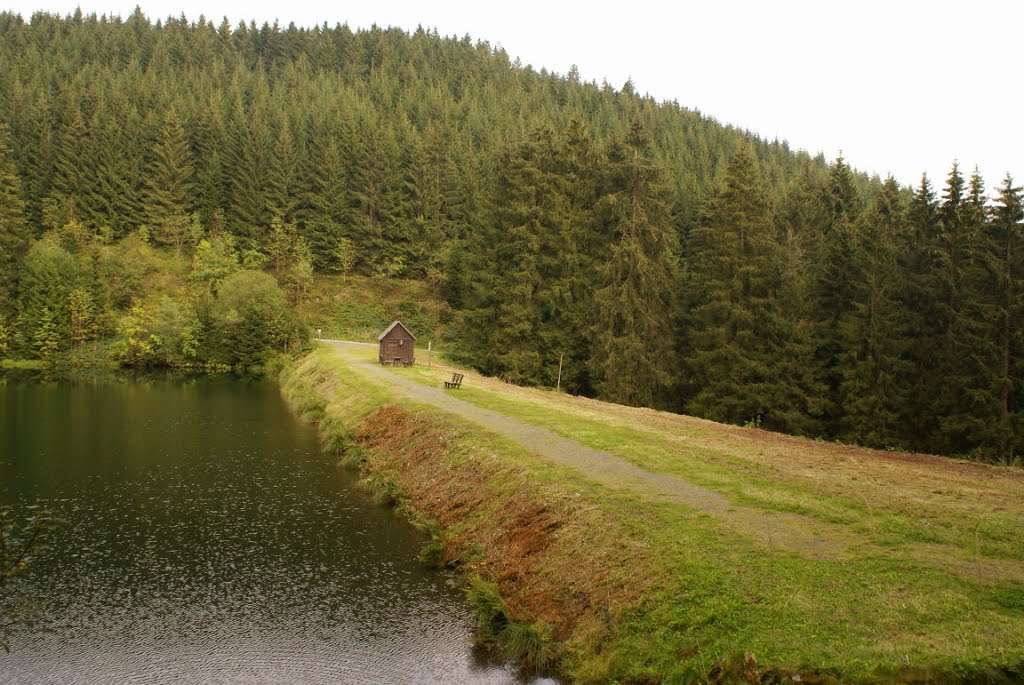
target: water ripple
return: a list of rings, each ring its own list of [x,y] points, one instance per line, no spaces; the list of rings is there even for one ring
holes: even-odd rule
[[[519,683],[513,670],[481,660],[470,647],[471,616],[459,593],[414,560],[422,539],[410,527],[369,502],[315,447],[315,435],[288,415],[272,386],[197,381],[184,386],[171,382],[88,387],[56,386],[19,388],[20,411],[46,414],[31,424],[46,433],[11,435],[0,417],[7,472],[5,499],[25,502],[44,496],[64,518],[51,551],[36,563],[31,590],[46,602],[44,630],[15,635],[12,655],[0,655],[0,684],[189,683]]]

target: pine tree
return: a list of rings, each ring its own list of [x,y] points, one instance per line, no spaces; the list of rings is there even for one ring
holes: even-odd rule
[[[908,214],[909,229],[899,247],[904,284],[902,299],[909,330],[914,332],[909,339],[908,359],[912,366],[911,381],[903,414],[904,433],[914,449],[925,450],[931,447],[939,430],[939,418],[933,412],[929,401],[940,393],[941,373],[937,364],[942,358],[940,344],[942,327],[941,304],[932,285],[939,230],[938,221],[938,204],[927,175],[923,176],[912,197]]]
[[[24,203],[21,196],[21,182],[15,171],[10,143],[9,131],[5,125],[0,124],[0,317],[13,314],[19,264],[29,249],[30,232],[24,216]]]
[[[845,342],[841,360],[842,377],[840,391],[843,414],[840,435],[846,440],[876,447],[901,445],[901,412],[906,401],[905,393],[909,378],[909,368],[904,359],[904,349],[911,332],[906,330],[899,299],[900,275],[897,262],[897,240],[907,229],[900,189],[893,178],[889,177],[864,220],[859,232],[862,238],[858,248],[849,258],[858,262],[857,271],[863,278],[856,283],[853,308],[842,321],[842,332]]]
[[[931,401],[930,414],[941,418],[939,430],[934,437],[931,449],[944,453],[965,454],[971,450],[977,418],[970,405],[968,390],[974,377],[969,364],[978,344],[984,344],[984,336],[978,328],[979,322],[967,300],[967,294],[973,271],[977,266],[980,237],[964,219],[969,214],[965,192],[965,182],[955,162],[949,174],[938,212],[938,232],[933,251],[933,263],[926,282],[936,306],[937,320],[937,369],[941,382],[930,397]]]
[[[274,145],[270,168],[268,172],[268,189],[267,196],[268,208],[272,216],[277,216],[286,222],[295,222],[302,200],[306,194],[302,186],[301,161],[304,156],[305,151],[300,148],[300,143],[296,141],[288,125],[283,125],[277,135]]]
[[[850,256],[858,249],[856,228],[860,213],[860,202],[849,165],[839,156],[833,166],[823,194],[823,202],[827,209],[822,234],[816,245],[817,251],[814,257],[815,273],[815,294],[817,314],[817,362],[821,380],[826,389],[825,417],[827,426],[834,431],[841,421],[843,412],[840,388],[845,370],[842,363],[845,342],[842,335],[843,321],[854,308],[856,285],[862,277]]]
[[[468,284],[463,250],[460,242],[454,242],[449,248],[444,271],[444,286],[443,291],[444,297],[450,307],[456,310],[462,309],[466,304]]]
[[[272,203],[268,192],[270,169],[272,162],[272,134],[263,112],[253,109],[247,115],[239,109],[232,122],[231,142],[227,177],[229,181],[227,222],[229,230],[248,244],[260,241],[268,227],[272,216],[270,208]]]
[[[1018,463],[1024,453],[1024,220],[1024,192],[1008,174],[999,190],[995,205],[992,210],[987,242],[995,297],[994,337],[997,342],[989,389],[992,394],[994,409],[981,435],[982,453],[991,458],[1007,463]]]
[[[783,309],[779,291],[791,284],[784,283],[786,255],[775,240],[771,208],[752,149],[746,144],[732,157],[721,183],[708,200],[699,224],[690,231],[688,246],[686,355],[687,381],[693,392],[686,405],[687,411],[714,419],[736,423],[748,422],[793,432],[812,432],[815,426],[812,415],[815,391],[809,373],[792,373],[795,367],[809,368],[811,348],[801,343],[798,321]]]
[[[742,146],[730,161],[721,184],[711,195],[701,221],[690,233],[689,273],[688,284],[691,295],[686,354],[687,377],[696,390],[686,406],[691,413],[725,422],[759,421],[770,412],[767,391],[771,384],[770,367],[774,354],[769,327],[775,285],[770,261],[772,230],[771,211],[750,146]]]
[[[483,370],[516,383],[541,383],[546,359],[540,342],[542,317],[538,292],[547,285],[541,275],[542,245],[545,235],[559,233],[561,194],[551,163],[555,152],[553,135],[549,129],[540,129],[505,155],[502,161],[495,196],[491,230],[479,235],[475,252],[477,260],[478,294],[473,311],[468,314],[468,343]]]
[[[591,365],[596,390],[602,399],[630,405],[651,406],[663,404],[673,378],[674,364],[673,324],[667,314],[673,310],[673,286],[676,276],[673,260],[677,252],[677,241],[672,228],[664,169],[652,157],[646,130],[635,120],[625,141],[612,141],[606,153],[608,168],[607,193],[602,200],[605,225],[614,237],[608,260],[598,279]]]
[[[158,138],[152,149],[145,176],[142,209],[145,223],[153,230],[158,241],[164,244],[173,245],[179,250],[188,238],[189,216],[192,207],[193,171],[190,152],[183,127],[176,113],[172,109],[164,117]]]

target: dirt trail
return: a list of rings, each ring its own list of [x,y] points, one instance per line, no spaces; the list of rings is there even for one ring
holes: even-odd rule
[[[797,514],[770,511],[734,503],[722,494],[686,481],[675,475],[650,472],[614,454],[592,448],[548,430],[462,400],[440,387],[430,387],[400,376],[377,364],[350,354],[344,354],[355,370],[371,381],[389,388],[399,396],[435,407],[468,420],[486,429],[516,442],[543,459],[573,469],[589,480],[607,488],[644,499],[681,504],[710,517],[730,533],[750,539],[756,545],[773,550],[791,552],[818,559],[844,559],[869,550],[875,555],[902,559],[905,551],[877,544],[870,537],[847,526]],[[1015,560],[975,556],[966,560],[959,549],[943,544],[918,543],[914,546],[915,560],[954,575],[985,582],[996,582],[1024,577],[1024,564]],[[338,348],[340,352],[365,347],[367,343],[321,340]]]
[[[545,429],[459,399],[443,389],[426,386],[399,376],[373,363],[349,357],[359,372],[384,385],[402,397],[430,405],[459,416],[518,443],[544,459],[576,470],[589,480],[611,489],[628,492],[640,497],[683,504],[725,523],[729,527],[773,548],[786,548],[819,556],[836,554],[844,546],[839,542],[846,536],[833,529],[838,527],[795,515],[769,512],[735,505],[721,494],[670,475],[647,471],[614,454],[589,447]],[[341,349],[364,345],[360,343],[322,340]]]

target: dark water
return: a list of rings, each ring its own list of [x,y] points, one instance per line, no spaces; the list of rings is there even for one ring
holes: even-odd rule
[[[471,651],[471,618],[459,592],[440,575],[423,569],[414,558],[424,540],[413,529],[354,489],[354,479],[318,451],[315,432],[288,413],[274,384],[204,378],[190,381],[132,381],[92,384],[40,384],[0,380],[0,502],[28,502],[41,499],[58,509],[63,523],[53,538],[55,545],[33,568],[30,587],[48,602],[45,614],[48,631],[16,634],[10,656],[0,652],[0,683],[291,683],[511,683],[517,680],[510,670],[484,662]]]

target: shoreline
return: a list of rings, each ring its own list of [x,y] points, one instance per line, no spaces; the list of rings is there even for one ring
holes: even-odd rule
[[[950,566],[938,569],[899,558],[880,560],[859,550],[864,544],[877,544],[857,521],[860,538],[843,540],[849,550],[786,549],[785,531],[768,523],[767,542],[736,538],[713,517],[684,503],[631,495],[590,480],[568,466],[539,459],[522,445],[439,408],[411,400],[370,377],[349,355],[324,347],[286,368],[281,391],[296,412],[318,425],[325,449],[341,462],[362,469],[366,486],[432,536],[421,557],[437,565],[457,569],[465,578],[484,630],[480,641],[528,668],[581,682],[753,682],[801,680],[805,682],[1010,682],[1024,673],[1024,658],[1009,641],[1000,654],[975,645],[942,645],[930,650],[917,643],[890,647],[860,624],[878,608],[877,599],[844,596],[864,572],[882,593],[894,569],[908,568],[899,585],[922,583],[919,593],[951,592],[966,579],[980,594],[991,593],[993,585],[1017,598],[1012,576],[1019,563],[1010,559],[985,559],[987,579]],[[812,447],[846,459],[875,458],[881,463],[893,456],[722,426],[723,434],[776,442],[784,449]],[[499,405],[488,393],[496,389],[522,403],[547,394],[474,379],[473,389],[454,396]],[[764,514],[812,523],[822,529],[839,531],[837,504],[823,497],[817,512]],[[791,644],[783,632],[813,636],[828,619],[849,644]],[[711,423],[621,407],[631,422],[689,421],[706,433]],[[555,402],[592,414],[601,403],[550,394]],[[898,638],[917,627],[903,616],[897,625],[880,627]],[[388,371],[416,383],[425,381],[425,369]],[[744,509],[743,499],[731,494],[725,516]],[[946,639],[940,627],[929,635],[921,626],[924,640]],[[748,481],[757,482],[755,465],[743,464]],[[832,612],[806,602],[834,602]],[[910,661],[897,662],[896,651],[910,652]],[[1019,558],[1019,548],[1000,551],[1000,555]],[[834,594],[823,594],[822,583],[837,585]],[[739,461],[707,454],[729,466]],[[863,511],[865,504],[854,502],[849,509]]]

